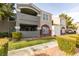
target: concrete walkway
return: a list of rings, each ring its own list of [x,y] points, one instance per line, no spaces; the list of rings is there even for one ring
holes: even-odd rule
[[[34,51],[36,51],[43,50],[48,48],[52,48],[56,46],[57,46],[57,42],[55,41],[51,42],[46,43],[33,46],[28,47],[15,50],[9,51],[8,52],[8,56],[30,56],[34,55]]]

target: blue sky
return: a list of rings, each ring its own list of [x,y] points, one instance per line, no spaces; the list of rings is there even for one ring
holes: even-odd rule
[[[62,13],[65,13],[72,17],[74,20],[74,22],[79,22],[78,18],[79,20],[79,3],[36,3],[35,5],[37,6],[41,9],[51,13],[55,16],[57,16]]]

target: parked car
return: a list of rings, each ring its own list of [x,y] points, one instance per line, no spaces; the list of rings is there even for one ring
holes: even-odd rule
[[[72,29],[68,29],[66,32],[66,33],[71,34],[76,34],[76,31]]]

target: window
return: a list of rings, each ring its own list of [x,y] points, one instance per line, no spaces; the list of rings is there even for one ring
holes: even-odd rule
[[[47,14],[43,14],[43,20],[48,20],[48,15]]]
[[[45,20],[45,14],[43,14],[43,20]]]
[[[46,20],[48,20],[48,15],[46,15]]]
[[[65,24],[64,20],[60,19],[60,25],[64,26]]]
[[[20,31],[37,31],[37,25],[30,25],[24,24],[20,24]]]

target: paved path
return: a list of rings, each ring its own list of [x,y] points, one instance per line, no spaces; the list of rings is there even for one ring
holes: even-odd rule
[[[55,47],[48,48],[44,50],[36,51],[34,53],[35,56],[64,56],[64,54],[57,46]]]
[[[24,48],[20,49],[14,50],[8,52],[8,56],[30,56],[34,55],[34,51],[44,50],[45,49],[57,46],[57,42],[55,40],[54,42],[50,42],[42,44],[37,45]]]
[[[55,42],[51,42],[37,45],[28,47],[15,50],[10,51],[8,52],[8,56],[65,56],[63,52],[59,49],[56,41]],[[76,54],[73,56],[79,56],[79,48],[76,49]]]

